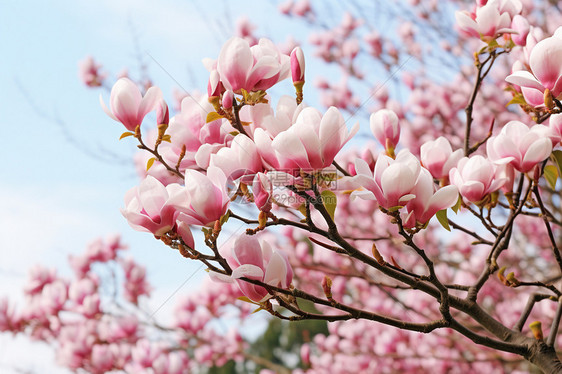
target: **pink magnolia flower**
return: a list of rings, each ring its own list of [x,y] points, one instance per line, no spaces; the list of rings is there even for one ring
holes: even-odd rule
[[[206,175],[194,170],[187,170],[185,174],[185,187],[175,201],[175,208],[182,212],[178,215],[178,220],[189,225],[198,225],[202,226],[211,225],[223,215],[224,215],[228,207],[230,200],[226,190],[226,185],[227,179],[222,170],[215,166],[209,166]]]
[[[398,143],[400,136],[400,129],[398,116],[392,110],[386,109],[382,109],[370,115],[370,128],[376,139],[387,149],[394,149]]]
[[[288,288],[292,281],[293,273],[291,266],[284,252],[272,250],[271,246],[267,242],[258,240],[255,236],[241,235],[236,240],[232,252],[232,266],[233,270],[231,278],[225,277],[218,274],[212,274],[216,279],[229,282],[235,280],[242,292],[253,301],[260,302],[264,300],[268,297],[268,291],[264,288],[244,281],[240,279],[244,277],[249,279],[258,280],[270,285],[283,288]]]
[[[296,120],[301,111],[307,106],[302,103],[297,105],[294,97],[286,95],[280,97],[274,110],[272,106],[268,103],[262,103],[251,106],[244,106],[240,114],[243,121],[251,122],[248,127],[250,136],[254,137],[255,133],[258,128],[264,130],[270,138],[277,136],[281,132],[289,129]]]
[[[238,134],[232,141],[230,147],[221,148],[217,153],[211,155],[210,165],[218,167],[229,179],[234,180],[239,178],[244,175],[253,174],[263,171],[263,164],[255,143],[247,136],[243,134]]]
[[[562,28],[559,28],[552,37],[544,39],[536,44],[532,49],[530,53],[529,60],[530,72],[522,70],[514,72],[506,78],[507,82],[520,86],[525,99],[527,103],[533,106],[539,106],[544,104],[544,93],[547,88],[554,97],[560,100],[562,99]]]
[[[150,294],[151,288],[150,284],[146,281],[146,268],[138,264],[131,258],[126,259],[120,259],[120,263],[123,269],[125,276],[123,283],[124,293],[124,298],[130,302],[136,305],[140,296]]]
[[[178,212],[176,207],[178,199],[184,188],[178,184],[173,183],[165,186],[152,176],[147,176],[138,186],[133,188],[126,193],[125,198],[125,208],[121,208],[121,212],[133,229],[140,231],[147,231],[152,233],[156,236],[160,236],[173,229],[175,225]]]
[[[459,149],[453,152],[450,143],[446,138],[441,136],[435,140],[427,142],[421,145],[420,152],[420,157],[422,165],[429,170],[432,176],[436,179],[441,179],[449,176],[449,172],[451,168],[456,166],[458,162],[463,156],[463,151]]]
[[[167,162],[172,165],[176,164],[183,148],[185,145],[186,152],[180,164],[180,171],[190,168],[201,168],[205,169],[209,166],[210,156],[224,146],[232,137],[222,124],[224,120],[220,119],[206,123],[206,114],[214,110],[206,98],[197,100],[192,97],[185,97],[181,103],[181,111],[170,119],[170,124],[166,133],[171,136],[171,143],[164,142],[159,149]],[[156,163],[151,169],[156,166]]]
[[[384,155],[380,155],[376,162],[374,172],[371,171],[367,162],[362,159],[356,159],[355,164],[355,168],[357,175],[351,178],[349,182],[357,188],[362,188],[351,193],[352,198],[358,197],[368,200],[376,200],[382,208],[388,209],[399,206],[404,206],[410,200],[416,197],[412,192],[419,176],[421,168],[419,160],[405,148],[397,154],[396,159]]]
[[[428,170],[422,167],[415,185],[411,192],[416,197],[408,201],[406,207],[408,212],[407,216],[403,219],[404,226],[409,227],[415,227],[417,223],[424,224],[428,222],[438,211],[452,207],[458,201],[458,188],[453,185],[448,185],[437,190],[431,174]]]
[[[487,195],[500,189],[506,181],[505,177],[498,176],[498,167],[488,159],[480,155],[476,155],[470,158],[464,157],[458,163],[457,167],[450,170],[449,176],[451,183],[457,186],[460,194],[466,200],[473,202],[479,202]]]
[[[466,11],[459,11],[455,12],[455,17],[460,29],[464,32],[472,36],[480,38],[486,42],[496,39],[501,33],[512,33],[516,31],[511,28],[512,18],[521,12],[522,6],[520,0],[491,0],[482,6],[477,8],[475,13],[470,13]]]
[[[550,154],[552,150],[552,142],[549,136],[550,131],[547,126],[540,125],[536,125],[530,128],[521,122],[517,121],[510,121],[504,126],[499,134],[489,139],[487,142],[486,148],[489,159],[498,164],[510,164],[517,170],[524,173],[528,172],[534,168],[538,163],[544,161]]]
[[[144,118],[148,113],[161,107],[163,102],[161,89],[151,86],[143,97],[137,85],[128,78],[120,78],[114,85],[111,91],[110,100],[110,110],[108,109],[100,94],[100,102],[103,109],[110,117],[116,121],[120,122],[130,131],[134,131],[137,125],[141,125]],[[167,111],[160,110],[161,114],[166,114]],[[162,123],[160,117],[158,123]]]
[[[528,20],[524,17],[518,14],[513,17],[511,26],[516,32],[511,35],[511,38],[515,44],[521,46],[525,46],[528,34],[530,30],[530,26]]]
[[[257,130],[254,136],[261,156],[275,168],[284,167],[295,165],[299,168],[306,170],[317,170],[325,168],[331,165],[336,155],[347,142],[359,130],[359,125],[355,124],[349,133],[342,115],[335,107],[330,107],[324,115],[314,108],[304,108],[299,114],[294,124],[288,129],[280,133],[271,141],[266,134],[259,134]]]
[[[103,81],[107,75],[106,73],[100,73],[99,69],[101,68],[101,65],[96,63],[92,57],[88,56],[83,60],[79,62],[79,76],[81,80],[86,86],[91,87],[98,87],[102,85]]]
[[[26,286],[24,288],[24,292],[28,295],[35,295],[41,292],[45,285],[51,283],[57,279],[56,269],[52,268],[46,268],[42,266],[38,265],[33,265],[29,270],[29,272]]]
[[[273,42],[267,39],[260,39],[258,44],[251,47],[247,41],[238,37],[233,37],[225,43],[221,50],[217,61],[216,68],[219,74],[224,87],[236,93],[241,93],[241,89],[248,91],[266,90],[278,82],[288,77],[290,67],[289,56],[281,54]]]

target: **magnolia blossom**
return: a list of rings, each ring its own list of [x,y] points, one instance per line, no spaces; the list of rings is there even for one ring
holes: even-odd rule
[[[276,169],[287,167],[295,167],[307,170],[317,170],[325,168],[331,165],[336,155],[347,142],[360,128],[357,123],[349,133],[342,115],[335,107],[330,107],[324,115],[314,108],[304,108],[299,114],[296,121],[289,129],[278,134],[272,141],[265,132],[255,131],[255,141],[261,156]]]
[[[147,176],[138,186],[133,188],[126,193],[125,198],[125,208],[121,209],[121,212],[128,222],[130,226],[136,230],[152,232],[155,236],[160,236],[171,230],[175,226],[178,213],[176,206],[177,200],[183,192],[184,188],[178,184],[174,183],[165,186],[159,181],[151,176]]]
[[[79,76],[82,82],[89,87],[97,87],[101,86],[103,82],[107,75],[106,73],[100,73],[101,64],[96,63],[92,57],[88,56],[83,60],[79,62]]]
[[[255,285],[242,280],[239,278],[246,278],[260,281],[273,286],[284,288],[288,288],[292,281],[293,273],[291,266],[286,256],[283,252],[273,250],[267,242],[258,240],[255,236],[241,235],[236,239],[232,252],[232,265],[233,271],[231,277],[226,277],[216,273],[211,274],[215,279],[228,282],[235,280],[242,292],[250,299],[257,302],[264,301],[268,296],[267,290],[261,286]]]
[[[250,174],[254,174],[263,170],[263,164],[261,158],[258,153],[255,143],[247,136],[243,134],[238,134],[232,141],[230,147],[221,148],[217,153],[211,155],[210,165],[220,168],[228,178],[234,180],[239,178],[244,175]]]
[[[181,103],[181,111],[171,118],[169,126],[166,133],[171,136],[171,143],[163,142],[160,146],[159,150],[168,164],[175,165],[184,146],[185,148],[185,154],[180,163],[180,171],[190,168],[201,168],[206,169],[209,165],[211,155],[223,148],[232,137],[222,125],[223,120],[219,119],[210,122],[206,122],[207,113],[213,110],[211,105],[205,97],[197,100],[192,97],[185,97]]]
[[[500,189],[506,181],[505,175],[500,177],[498,167],[492,161],[479,155],[475,155],[470,158],[464,157],[458,163],[457,167],[450,170],[449,176],[451,183],[457,186],[462,197],[466,200],[472,202],[479,202],[487,195]]]
[[[379,156],[373,173],[364,159],[356,159],[355,166],[357,174],[348,181],[344,180],[344,184],[349,183],[361,188],[352,192],[352,198],[358,197],[369,200],[376,200],[380,206],[386,209],[406,205],[408,213],[403,215],[403,222],[406,227],[414,227],[417,223],[424,224],[438,211],[449,208],[455,204],[458,198],[458,189],[454,186],[447,186],[437,190],[431,174],[428,170],[422,167],[416,157],[407,150],[403,150],[393,159],[385,155]]]
[[[362,159],[357,159],[355,163],[356,176],[352,178],[350,182],[361,189],[352,192],[352,197],[358,197],[369,200],[376,200],[382,208],[388,209],[399,206],[404,206],[410,200],[416,197],[412,192],[420,174],[421,166],[419,160],[405,148],[397,154],[396,159],[384,155],[380,155],[375,165],[374,173],[372,172],[367,163]]]
[[[517,32],[511,28],[512,18],[521,12],[522,4],[519,0],[490,0],[484,5],[477,8],[475,13],[470,13],[466,11],[459,11],[455,12],[456,21],[460,29],[469,35],[477,37],[487,42],[497,38],[499,34]]]
[[[488,157],[497,164],[510,164],[517,170],[524,173],[530,171],[540,162],[544,161],[550,154],[552,150],[552,142],[549,136],[550,131],[547,126],[540,125],[536,125],[530,128],[521,122],[517,121],[511,121],[504,126],[499,134],[489,139],[486,146]]]
[[[463,156],[463,150],[459,149],[453,152],[450,143],[446,138],[441,136],[435,140],[424,143],[420,149],[420,157],[422,164],[431,174],[436,179],[440,179],[448,177],[450,169],[455,166]]]
[[[528,34],[530,30],[530,26],[528,20],[524,17],[518,14],[513,17],[511,27],[517,32],[510,35],[514,43],[520,46],[525,46]]]
[[[241,111],[240,114],[242,120],[250,123],[247,128],[248,134],[253,137],[256,130],[259,128],[266,132],[270,137],[275,137],[281,132],[290,128],[292,124],[296,122],[299,113],[307,106],[302,103],[297,105],[294,97],[286,95],[280,97],[274,111],[270,103],[261,103],[251,106],[244,106]]]
[[[165,103],[162,98],[162,93],[160,89],[156,87],[150,87],[143,97],[137,85],[128,78],[120,78],[114,85],[111,91],[110,100],[110,109],[108,109],[100,94],[100,102],[103,109],[110,117],[116,121],[120,122],[130,131],[134,131],[137,126],[141,124],[145,116],[150,112],[157,109],[162,116],[167,113],[167,110],[159,109]],[[158,124],[163,123],[163,118],[158,118]]]
[[[398,143],[400,136],[400,129],[398,117],[394,111],[387,109],[382,109],[370,115],[370,128],[376,139],[387,149],[394,149]]]
[[[222,170],[215,166],[209,166],[206,175],[194,170],[186,170],[185,177],[185,187],[174,201],[175,207],[181,212],[178,217],[178,220],[187,224],[203,226],[214,224],[215,221],[220,219],[226,212],[230,200],[226,190],[226,183],[227,179]]]
[[[507,82],[520,86],[525,99],[527,103],[533,106],[539,106],[544,104],[544,93],[547,88],[553,96],[561,101],[562,97],[562,28],[559,28],[552,37],[544,39],[536,44],[530,52],[529,61],[530,72],[522,70],[514,72],[506,78]]]
[[[428,170],[422,167],[415,185],[411,192],[415,197],[408,202],[406,206],[408,213],[403,220],[404,227],[414,227],[417,223],[424,224],[430,220],[439,210],[447,209],[453,206],[458,201],[458,190],[456,186],[450,185],[444,187],[437,190],[431,174]]]
[[[223,45],[216,64],[216,69],[218,72],[222,83],[225,88],[236,93],[241,93],[241,89],[248,91],[266,90],[278,82],[288,77],[290,69],[289,56],[281,54],[272,41],[263,38],[259,40],[258,44],[251,47],[247,41],[238,37],[233,37]]]

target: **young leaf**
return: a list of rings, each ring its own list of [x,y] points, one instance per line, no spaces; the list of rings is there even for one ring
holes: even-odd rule
[[[448,231],[451,231],[448,222],[447,215],[447,211],[448,210],[444,209],[439,211],[436,213],[436,216],[439,222],[442,226],[442,227]]]
[[[216,112],[209,112],[206,118],[206,123],[208,123],[214,121],[218,119],[223,118],[223,116],[222,116]]]
[[[149,159],[147,163],[146,171],[147,171],[151,168],[154,163],[156,159],[157,158],[153,157]]]
[[[552,189],[555,189],[557,180],[559,175],[557,167],[553,165],[546,165],[544,169],[544,176],[549,185]]]
[[[125,132],[120,136],[119,140],[120,140],[126,137],[132,136],[135,134],[132,132]]]
[[[222,217],[221,215],[220,222],[221,226],[225,224],[228,220],[230,215],[230,210],[228,210]]]
[[[558,169],[559,173],[559,175],[562,175],[562,151],[560,150],[554,150],[551,155],[551,158],[556,165]]]
[[[454,206],[451,208],[455,213],[459,213],[458,212],[460,208],[462,203],[462,198],[461,200],[460,194],[458,198],[458,199]]]
[[[335,212],[337,204],[337,199],[336,194],[329,190],[323,190],[321,194],[324,206],[325,206],[333,221],[335,214]]]
[[[518,94],[517,93],[506,105],[506,107],[512,104],[524,105],[527,104],[525,100],[522,95]]]

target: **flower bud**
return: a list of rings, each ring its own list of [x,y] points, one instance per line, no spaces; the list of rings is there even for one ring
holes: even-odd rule
[[[534,336],[537,340],[543,340],[542,323],[539,321],[535,321],[530,324],[529,327]]]
[[[290,61],[291,67],[292,79],[294,83],[300,82],[304,83],[304,76],[305,66],[304,53],[300,47],[295,47],[290,55]]]
[[[370,124],[371,130],[377,140],[385,147],[387,154],[392,155],[394,154],[394,149],[399,141],[400,135],[399,119],[394,111],[387,109],[382,109],[371,115],[370,120]]]
[[[228,109],[232,108],[233,104],[234,95],[232,91],[228,90],[229,91],[225,91],[222,98],[222,106],[223,108],[228,110]]]
[[[323,291],[326,296],[328,300],[332,300],[332,293],[331,289],[332,285],[332,280],[330,277],[326,276],[325,275],[321,283]]]

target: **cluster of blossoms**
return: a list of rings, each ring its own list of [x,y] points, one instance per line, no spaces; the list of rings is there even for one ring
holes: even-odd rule
[[[176,307],[174,321],[168,325],[154,325],[154,320],[139,305],[139,298],[149,298],[151,288],[145,277],[145,269],[129,257],[125,257],[120,253],[126,248],[117,236],[106,240],[98,239],[91,243],[83,254],[69,258],[75,276],[67,278],[57,274],[56,270],[37,266],[31,268],[25,289],[25,304],[17,308],[5,299],[0,300],[0,331],[9,332],[16,334],[25,332],[34,339],[51,343],[56,347],[56,357],[59,364],[72,370],[85,370],[92,373],[102,373],[117,370],[133,373],[179,374],[206,366],[221,366],[229,360],[240,360],[246,345],[238,333],[232,330],[221,335],[209,325],[210,321],[220,318],[227,312],[224,307],[241,295],[236,287],[217,287],[216,283],[208,282],[197,293],[179,301]],[[117,271],[122,275],[122,286],[116,284],[116,279],[102,279],[99,274]],[[240,305],[240,319],[250,314],[245,305]],[[117,302],[116,296],[126,299],[127,303]]]

